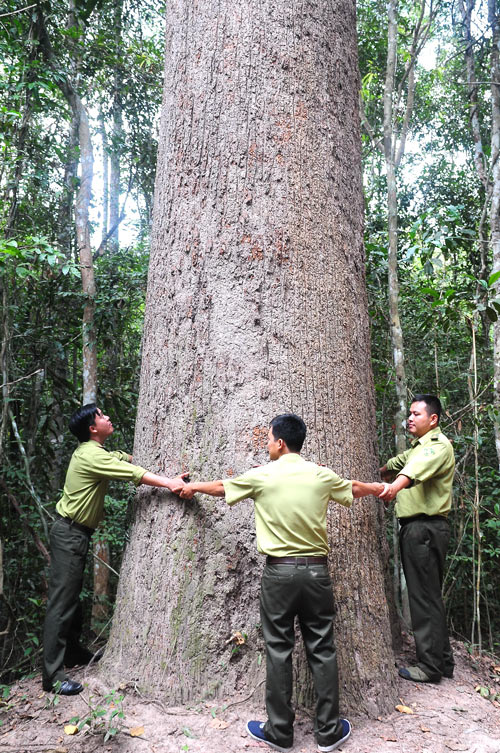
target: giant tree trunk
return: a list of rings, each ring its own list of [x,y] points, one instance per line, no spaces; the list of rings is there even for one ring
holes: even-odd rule
[[[166,69],[140,393],[134,459],[152,470],[170,473],[189,467],[193,479],[227,477],[266,461],[265,441],[270,418],[289,409],[301,414],[310,428],[303,455],[332,467],[343,476],[373,479],[377,473],[374,407],[362,238],[363,205],[361,179],[355,10],[353,2],[296,3],[285,0],[266,2],[173,0],[167,7]],[[263,558],[256,553],[252,502],[243,502],[229,510],[223,501],[203,497],[186,504],[164,493],[142,489],[138,497],[130,543],[125,556],[112,632],[102,670],[108,678],[125,677],[175,703],[210,694],[225,695],[244,686],[253,689],[264,675],[258,597]],[[343,692],[341,705],[374,714],[392,705],[394,669],[384,575],[386,552],[382,506],[375,500],[363,500],[347,511],[332,503],[329,514],[330,558],[338,612],[335,626]],[[300,699],[311,697],[310,680],[299,652],[297,682]],[[236,629],[248,634],[247,644],[236,654],[225,642]]]

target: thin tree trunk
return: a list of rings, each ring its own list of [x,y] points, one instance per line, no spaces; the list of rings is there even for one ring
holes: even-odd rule
[[[78,140],[80,152],[80,181],[75,204],[75,220],[77,249],[81,267],[82,285],[85,300],[84,304],[82,328],[83,373],[83,404],[95,402],[97,390],[97,359],[95,319],[95,300],[96,290],[89,227],[89,209],[92,193],[93,163],[93,151],[87,112],[73,82],[67,77],[61,74],[47,32],[41,7],[36,9],[36,30],[46,62],[59,74],[56,79],[57,84],[66,98],[72,110],[74,120],[78,128]],[[70,3],[70,10],[74,13],[74,7]]]
[[[120,201],[121,169],[121,158],[123,139],[122,88],[122,68],[120,58],[122,51],[121,37],[122,33],[122,0],[114,0],[114,23],[116,38],[116,45],[115,56],[117,60],[114,72],[114,81],[113,104],[112,112],[113,116],[112,148],[110,158],[110,228],[114,229],[109,244],[112,253],[118,251],[119,245]]]
[[[78,123],[73,113],[70,128],[67,138],[67,157],[65,168],[63,183],[63,189],[60,199],[58,217],[58,240],[60,245],[65,251],[68,257],[72,256],[75,250],[74,245],[74,208],[75,186],[77,182],[78,164]]]
[[[395,157],[396,147],[396,138],[394,130],[393,98],[395,94],[395,79],[397,56],[397,0],[390,0],[388,4],[388,44],[385,85],[384,90],[384,150],[387,186],[388,242],[388,294],[390,318],[389,323],[395,377],[396,411],[394,418],[396,455],[402,452],[406,449],[406,427],[407,389],[405,369],[403,334],[399,313],[398,246],[398,201]],[[393,522],[393,582],[395,602],[406,626],[411,626],[407,589],[400,559],[399,547],[398,524],[394,515]]]
[[[89,228],[89,208],[91,199],[93,168],[93,153],[89,127],[87,113],[79,97],[75,95],[72,99],[72,105],[79,118],[79,134],[81,171],[80,184],[76,200],[75,213],[77,244],[81,268],[82,284],[85,299],[83,315],[83,404],[96,402],[97,386],[97,343],[95,323],[95,302],[96,288]]]
[[[104,114],[101,109],[99,117],[101,139],[102,147],[103,182],[102,211],[102,238],[100,246],[104,254],[106,248],[109,222],[109,146],[105,122]]]
[[[285,0],[268,4],[209,0],[201,5],[188,0],[168,3],[165,82],[139,403],[134,458],[153,470],[171,473],[188,466],[193,478],[227,477],[265,460],[268,423],[274,414],[290,409],[303,415],[310,428],[304,454],[348,477],[376,479],[378,466],[362,237],[363,214],[358,99],[359,86],[354,2],[317,2],[314,15],[307,6]],[[256,552],[252,504],[246,501],[229,510],[223,501],[202,498],[188,504],[146,489],[138,497],[129,545],[125,555],[111,637],[101,671],[107,677],[134,678],[142,688],[174,702],[254,688],[263,678],[258,596],[262,559]],[[387,558],[382,505],[365,499],[348,511],[332,504],[328,524],[337,612],[335,628],[344,705],[375,716],[393,705],[394,670],[384,573]],[[302,652],[297,657],[298,698],[311,698],[312,689]],[[226,641],[236,629],[248,634],[247,644],[235,655]]]
[[[496,10],[497,6],[495,0],[489,0],[489,22],[491,26],[493,35],[491,53],[491,78],[492,82],[491,91],[492,111],[491,134],[491,142],[492,186],[489,221],[490,225],[492,256],[492,274],[500,272],[500,86],[496,83],[500,81],[500,63],[499,56],[500,30]],[[500,414],[500,321],[496,320],[493,329],[494,405],[499,416]],[[494,421],[495,441],[498,463],[500,468],[500,424],[498,420]],[[495,287],[496,296],[500,295],[500,284],[497,280]]]
[[[108,567],[110,560],[109,543],[98,538],[93,543],[94,562],[93,571],[93,593],[92,616],[92,628],[98,633],[99,623],[109,620],[109,575],[110,571]]]

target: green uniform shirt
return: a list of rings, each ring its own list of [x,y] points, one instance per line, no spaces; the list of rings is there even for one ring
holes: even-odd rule
[[[269,464],[250,470],[237,478],[223,480],[226,500],[230,506],[247,497],[254,500],[255,518],[258,552],[278,557],[289,556],[326,556],[329,550],[326,527],[326,513],[330,498],[349,508],[352,503],[352,485],[350,481],[342,479],[330,469],[305,460],[296,453],[287,453]]]
[[[404,475],[412,480],[411,486],[400,491],[397,495],[395,510],[398,518],[405,518],[420,514],[447,516],[451,507],[453,478],[455,465],[454,452],[450,442],[438,426],[412,442],[411,448],[404,452],[390,459],[387,463],[387,469],[398,471],[397,475]]]
[[[120,451],[108,452],[101,444],[94,440],[90,440],[80,444],[72,455],[67,472],[62,497],[56,505],[56,509],[59,514],[91,528],[96,528],[104,516],[104,500],[110,479],[129,480],[138,485],[146,472],[144,468],[131,464],[127,453]]]

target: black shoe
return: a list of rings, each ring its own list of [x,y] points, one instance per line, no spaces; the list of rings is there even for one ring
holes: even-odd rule
[[[448,668],[443,671],[443,677],[447,678],[448,679],[452,679],[453,677],[454,671],[454,667],[450,667],[452,668]]]
[[[66,653],[64,659],[64,665],[68,668],[72,668],[76,666],[89,664],[94,657],[94,653],[88,649],[84,647],[80,647],[77,649],[73,650]],[[99,659],[95,659],[96,662]]]
[[[399,669],[399,676],[400,676],[407,680],[415,682],[430,683],[438,683],[440,679],[433,679],[429,677],[426,673],[417,666],[411,667],[403,667]]]
[[[54,692],[61,695],[76,695],[83,691],[83,685],[78,682],[71,680],[65,680],[60,683],[60,686],[57,691],[53,686],[57,684],[49,681],[43,681],[43,690],[49,692]]]

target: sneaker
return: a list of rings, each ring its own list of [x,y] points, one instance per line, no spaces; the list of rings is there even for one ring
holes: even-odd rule
[[[342,737],[336,742],[330,745],[322,745],[318,744],[317,750],[321,753],[329,753],[335,750],[341,746],[349,737],[351,733],[351,724],[347,719],[341,718],[340,721],[342,725]]]
[[[430,683],[438,683],[439,679],[435,680],[431,679],[419,666],[413,666],[415,667],[400,668],[398,673],[402,677],[407,680],[415,682]]]
[[[264,731],[265,723],[253,720],[247,722],[246,729],[250,736],[255,739],[266,744],[274,749],[283,753],[287,753],[292,750],[292,746],[288,747],[284,747],[270,741],[266,737]]]
[[[454,667],[452,666],[453,667],[445,668],[443,672],[443,677],[447,678],[448,679],[452,679],[454,674]]]

